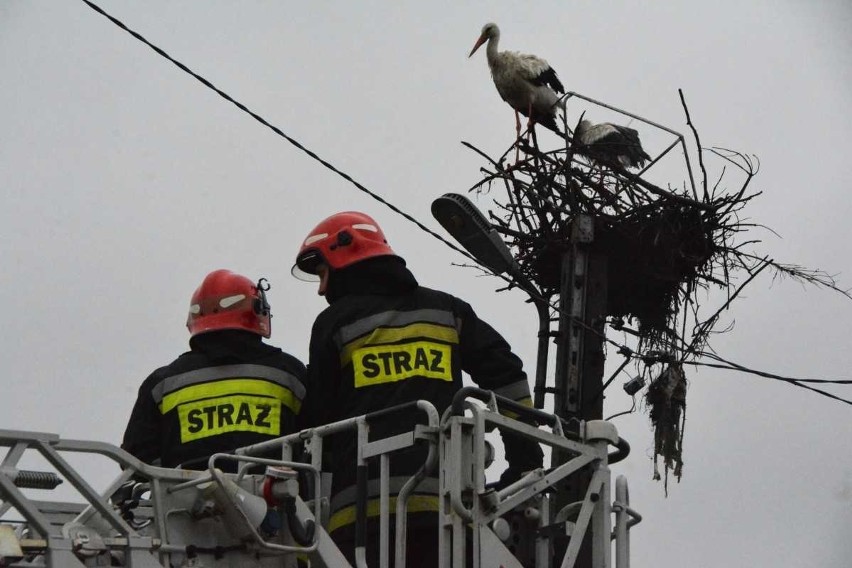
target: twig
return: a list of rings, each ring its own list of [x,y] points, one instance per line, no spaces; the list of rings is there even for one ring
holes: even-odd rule
[[[686,104],[682,89],[678,89],[678,91],[683,108],[686,115],[687,123],[693,133],[698,151],[698,159],[703,178],[702,185],[704,193],[704,199],[705,201],[709,200],[707,174],[702,155],[702,148],[697,130],[696,129],[691,121],[690,115]]]

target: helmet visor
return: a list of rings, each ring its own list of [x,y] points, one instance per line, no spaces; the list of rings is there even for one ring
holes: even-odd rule
[[[323,256],[317,250],[309,250],[298,256],[296,261],[291,270],[291,274],[298,279],[307,282],[319,282],[320,280],[318,273],[319,266],[325,263]]]

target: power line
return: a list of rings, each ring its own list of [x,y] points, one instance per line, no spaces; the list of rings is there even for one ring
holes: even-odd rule
[[[703,356],[720,361],[720,363],[709,363],[697,361],[685,362],[683,363],[695,366],[702,366],[727,370],[732,370],[750,374],[784,382],[819,394],[846,404],[852,405],[852,400],[848,400],[823,390],[810,386],[804,383],[811,383],[852,384],[850,380],[801,379],[782,376],[749,368],[726,360],[714,354],[706,353],[702,353]]]
[[[251,117],[330,170],[346,180],[360,190],[411,222],[455,251],[478,263],[469,253],[458,247],[424,225],[412,216],[406,213],[357,181],[348,174],[340,170],[271,123],[217,87],[210,81],[192,70],[187,66],[171,56],[161,48],[152,43],[143,36],[89,0],[81,0],[95,11],[100,14],[166,59]]]
[[[700,355],[712,359],[717,360],[725,365],[721,365],[705,364],[708,366],[716,366],[720,368],[729,368],[733,370],[739,370],[759,375],[768,378],[784,381],[793,381],[801,383],[832,384],[852,384],[852,380],[844,379],[807,379],[792,377],[787,377],[763,371],[755,370],[749,368],[745,366],[725,359],[713,353],[702,352]]]
[[[212,82],[195,72],[116,18],[89,0],[82,0],[86,5],[141,42],[229,102],[325,167],[352,184],[358,189],[406,219],[453,250],[480,264],[471,254],[455,245],[414,218],[363,185],[346,173],[340,170],[271,123],[217,87]],[[711,353],[703,352],[699,355],[720,361],[722,364],[683,361],[683,364],[741,371],[763,377],[783,381],[810,390],[827,397],[852,405],[852,401],[841,398],[822,390],[802,384],[810,383],[852,384],[850,380],[795,379],[755,370],[731,362]],[[572,322],[601,337],[603,341],[619,348],[619,352],[629,358],[641,358],[628,347],[613,340],[579,318],[571,316]],[[549,307],[562,314],[561,309],[539,294],[521,287],[534,300],[545,302]],[[512,279],[485,269],[490,273],[507,281],[511,284],[516,284]]]

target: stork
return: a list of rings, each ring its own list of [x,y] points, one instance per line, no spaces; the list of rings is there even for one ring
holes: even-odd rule
[[[520,137],[520,122],[519,113],[527,117],[530,130],[537,122],[563,137],[556,123],[556,107],[564,88],[552,67],[543,59],[533,55],[509,51],[497,51],[501,32],[495,23],[487,23],[482,29],[481,33],[469,55],[470,58],[483,43],[488,42],[486,53],[488,63],[494,83],[501,98],[515,110],[517,136]]]
[[[607,165],[617,164],[624,168],[641,168],[651,159],[641,146],[638,133],[635,129],[610,123],[593,124],[588,120],[580,120],[573,137],[577,143],[577,152],[590,158]]]

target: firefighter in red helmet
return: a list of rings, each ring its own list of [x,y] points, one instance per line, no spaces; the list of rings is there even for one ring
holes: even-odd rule
[[[318,291],[330,304],[316,319],[311,334],[306,396],[300,422],[304,428],[366,414],[419,399],[429,400],[443,413],[462,384],[462,371],[467,372],[477,385],[531,406],[529,385],[520,360],[501,335],[477,316],[469,304],[447,293],[420,286],[400,256],[390,247],[380,226],[367,214],[343,211],[324,220],[303,240],[292,271],[298,278],[320,282]],[[354,559],[355,445],[341,436],[329,441],[333,477],[329,532],[350,560]],[[417,488],[417,505],[408,517],[407,566],[438,566],[438,497],[436,472]],[[509,468],[501,479],[506,482],[542,465],[541,447],[508,434],[503,436]],[[393,454],[390,475],[392,494],[397,491],[394,480],[405,480],[425,462],[422,447]],[[377,483],[369,483],[367,565],[377,564],[378,537],[377,532]],[[370,426],[371,441],[413,429],[414,422],[402,417]],[[378,479],[378,464],[370,463],[370,479]]]
[[[271,336],[271,311],[265,294],[269,287],[264,278],[255,283],[246,277],[227,270],[216,270],[206,276],[191,298],[186,324],[190,334],[190,350],[169,364],[154,371],[141,386],[124,435],[122,447],[144,462],[165,467],[205,468],[210,455],[263,441],[293,432],[304,394],[305,366],[298,359],[262,341]]]

